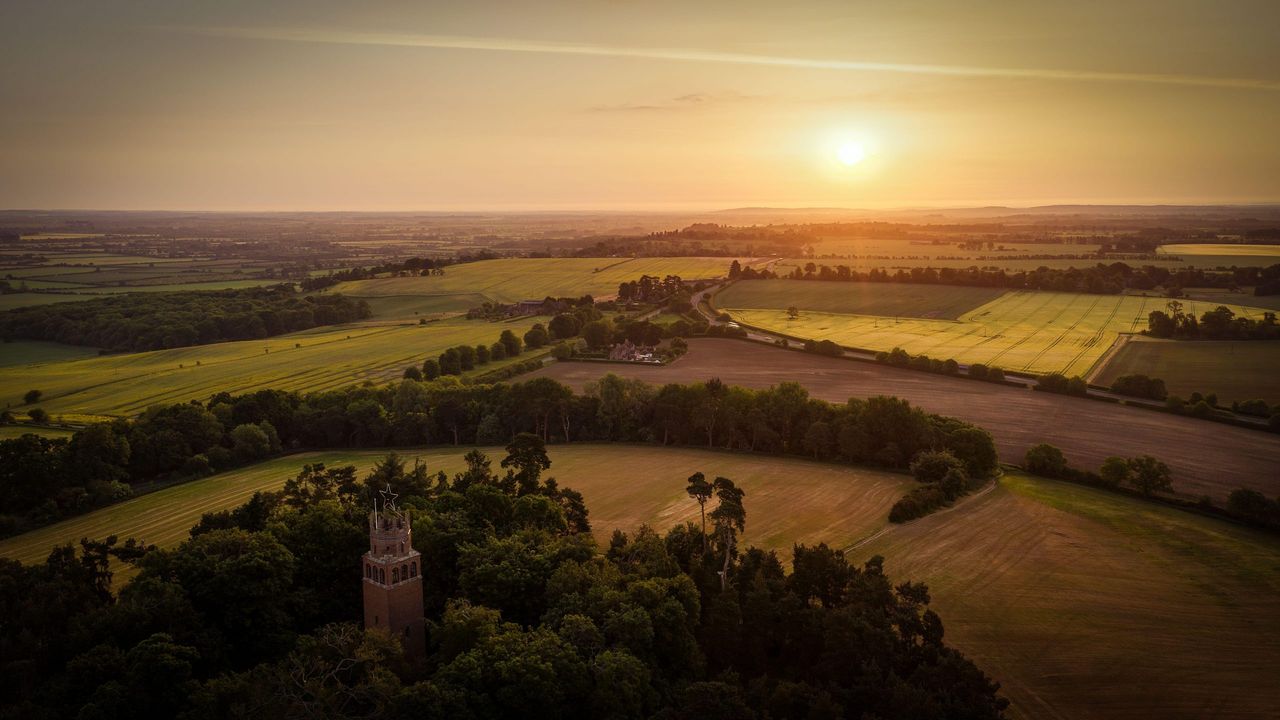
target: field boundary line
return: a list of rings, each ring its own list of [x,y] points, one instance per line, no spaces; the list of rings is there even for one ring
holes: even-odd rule
[[[1084,378],[1088,384],[1094,384],[1098,376],[1102,374],[1113,359],[1117,356],[1121,349],[1132,340],[1132,333],[1120,333],[1110,347],[1093,364],[1088,371]]]
[[[988,494],[999,485],[998,478],[994,478],[982,488],[975,492],[965,496],[957,502],[941,510],[901,523],[890,523],[876,532],[853,543],[844,550],[846,553],[864,546],[898,528],[907,526],[925,519],[945,514],[956,510],[972,501]]]

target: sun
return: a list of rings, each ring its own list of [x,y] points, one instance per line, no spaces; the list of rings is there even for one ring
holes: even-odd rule
[[[866,158],[867,154],[866,148],[862,143],[856,142],[846,142],[838,147],[836,155],[838,160],[846,166],[853,166],[858,164]]]

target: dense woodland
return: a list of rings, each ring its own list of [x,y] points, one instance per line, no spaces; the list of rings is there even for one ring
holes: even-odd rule
[[[199,477],[294,448],[501,444],[522,432],[531,432],[549,442],[604,441],[643,442],[801,455],[824,460],[872,464],[901,470],[925,450],[947,450],[962,461],[970,477],[986,478],[997,468],[997,455],[989,433],[956,419],[929,414],[896,398],[853,399],[838,405],[814,399],[798,383],[784,383],[765,391],[726,386],[718,381],[657,387],[609,375],[580,393],[545,377],[512,384],[462,385],[450,377],[427,383],[407,380],[385,387],[357,387],[307,394],[267,390],[236,396],[221,392],[207,402],[154,406],[136,419],[96,425],[77,432],[70,440],[26,436],[0,442],[0,521],[6,534],[128,497],[134,484]]]
[[[315,718],[656,718],[662,720],[870,718],[1000,718],[1007,704],[994,682],[944,641],[944,628],[923,584],[890,581],[878,556],[859,568],[825,545],[793,547],[790,575],[778,554],[744,546],[750,500],[729,478],[689,477],[689,502],[702,504],[706,521],[674,527],[664,536],[646,527],[614,534],[607,547],[598,547],[569,491],[544,476],[550,465],[541,438],[524,433],[513,438],[498,473],[479,451],[467,454],[468,468],[451,479],[390,456],[361,480],[352,468],[307,467],[279,493],[259,494],[239,509],[205,516],[182,545],[166,551],[109,539],[53,550],[46,564],[28,567],[0,559],[0,717],[23,718]],[[408,662],[390,635],[361,631],[361,554],[367,547],[367,516],[376,491],[389,485],[414,519],[414,545],[422,554],[429,646],[425,662]],[[112,595],[110,557],[126,559],[140,568],[136,578]]]
[[[893,272],[880,268],[862,271],[843,265],[830,266],[810,262],[782,276],[788,279],[845,282],[884,282],[955,285],[1101,294],[1119,294],[1127,289],[1144,290],[1163,288],[1171,295],[1179,295],[1183,287],[1231,288],[1254,285],[1257,295],[1270,294],[1270,283],[1280,277],[1280,264],[1265,268],[1240,267],[1217,271],[1191,267],[1172,270],[1153,266],[1133,267],[1123,262],[1099,263],[1091,267],[1059,269],[1043,267],[1030,271],[1009,271],[991,268],[928,268],[899,269]],[[764,279],[781,277],[769,269],[744,268],[735,259],[728,272],[730,279]]]
[[[367,318],[372,314],[366,302],[338,295],[301,297],[289,284],[271,287],[227,290],[138,293],[122,294],[80,302],[51,304],[16,309],[0,313],[0,336],[6,341],[21,339],[49,341],[101,348],[113,351],[134,352],[264,338],[325,325],[337,324]]]

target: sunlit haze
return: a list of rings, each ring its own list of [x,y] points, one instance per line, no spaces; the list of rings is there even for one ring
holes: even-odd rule
[[[0,9],[0,208],[200,209],[204,210],[705,209],[754,205],[867,208],[1002,204],[1272,202],[1280,198],[1280,2],[1102,2],[508,3],[10,2]]]

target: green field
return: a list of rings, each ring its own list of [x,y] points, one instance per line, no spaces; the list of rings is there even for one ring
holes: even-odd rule
[[[751,280],[737,282],[718,294],[715,301],[718,306],[732,308],[785,308],[794,306],[803,311],[849,314],[954,319],[997,298],[1007,291],[1000,288],[968,287],[918,284],[805,281],[801,280]]]
[[[89,298],[83,295],[43,293],[35,293],[13,292],[15,293],[0,294],[0,312],[18,308],[65,302],[81,301]]]
[[[239,393],[262,388],[305,391],[339,388],[368,380],[381,382],[398,377],[406,366],[419,364],[449,347],[463,344],[494,343],[505,328],[521,336],[538,318],[523,318],[511,322],[497,323],[456,319],[420,325],[359,325],[327,327],[260,340],[232,342],[132,354],[112,355],[44,364],[34,370],[28,366],[0,367],[0,405],[20,403],[23,393],[34,388],[45,392],[40,406],[55,417],[77,422],[92,417],[132,415],[153,404],[203,400],[220,391]],[[482,367],[485,371],[531,357],[527,354]]]
[[[98,349],[52,342],[23,340],[0,344],[0,368],[19,365],[54,362],[94,357],[98,356]]]
[[[681,258],[555,258],[502,259],[477,262],[448,267],[444,276],[382,278],[344,282],[329,291],[369,299],[381,296],[419,297],[437,312],[466,310],[485,301],[510,303],[522,300],[590,294],[596,297],[614,296],[620,283],[639,279],[643,275],[662,277],[676,275],[686,280],[720,277],[726,275],[732,258]]]
[[[1100,384],[1109,385],[1119,376],[1138,373],[1163,379],[1169,392],[1185,398],[1193,392],[1216,393],[1221,403],[1262,398],[1270,403],[1280,402],[1280,341],[1162,341],[1143,338],[1126,343],[1108,362],[1094,380]]]
[[[1280,699],[1274,672],[1280,662],[1280,540],[1276,536],[1089,488],[1020,475],[1007,475],[997,490],[966,502],[961,508],[894,529],[854,552],[858,559],[881,553],[891,576],[926,582],[951,642],[1002,683],[1014,718],[1086,719],[1271,718]]]
[[[1026,291],[1011,291],[953,320],[893,318],[878,314],[803,312],[797,320],[788,319],[782,297],[774,306],[761,308],[731,306],[716,296],[715,305],[728,311],[735,320],[749,325],[807,339],[826,339],[847,346],[885,352],[899,346],[908,352],[943,359],[951,358],[963,363],[983,363],[1011,370],[1039,373],[1054,372],[1085,375],[1120,335],[1145,329],[1149,312],[1166,307],[1166,298],[1115,295],[1096,295]],[[1183,308],[1198,315],[1219,305],[1186,300]],[[1229,305],[1236,314],[1260,319],[1263,309]]]
[[[376,321],[415,321],[421,318],[429,318],[458,313],[474,307],[478,307],[491,300],[488,296],[477,293],[459,293],[446,295],[389,295],[367,296],[363,298],[369,305]]]
[[[698,506],[685,494],[686,478],[696,471],[729,477],[747,492],[748,522],[746,541],[761,546],[788,552],[793,542],[829,541],[845,547],[883,527],[889,508],[912,483],[906,476],[794,459],[651,446],[578,444],[550,447],[551,468],[548,475],[584,494],[595,534],[605,544],[615,528],[631,531],[646,522],[663,529],[698,517]],[[320,452],[295,455],[165,489],[0,542],[0,555],[29,563],[44,559],[52,546],[86,537],[139,537],[163,547],[179,543],[204,512],[236,507],[257,491],[278,489],[306,463],[355,464],[363,471],[387,454],[385,450]],[[420,458],[432,470],[461,471],[466,448],[436,448],[400,451],[407,458]],[[495,462],[505,455],[501,448],[484,448]],[[770,511],[785,506],[786,512]]]
[[[73,434],[73,430],[62,428],[51,428],[38,426],[20,425],[0,425],[0,440],[15,439],[27,434],[33,434],[51,438],[68,438]]]
[[[1246,288],[1246,291],[1234,292],[1226,289],[1210,288],[1183,288],[1183,292],[1186,298],[1200,302],[1228,305],[1243,305],[1276,312],[1280,312],[1280,295],[1271,295],[1257,296],[1252,293],[1252,288]]]

